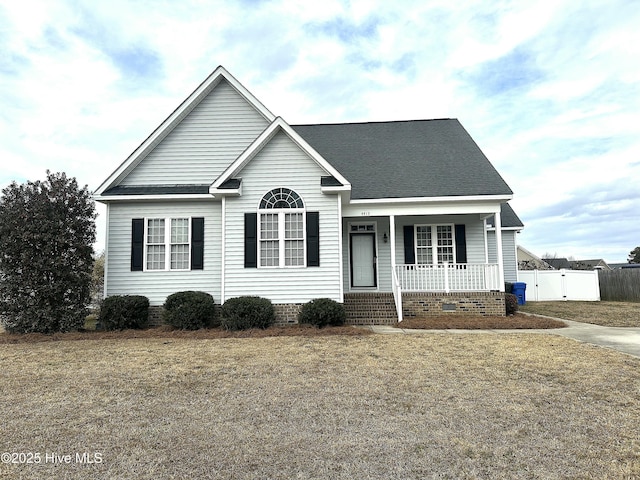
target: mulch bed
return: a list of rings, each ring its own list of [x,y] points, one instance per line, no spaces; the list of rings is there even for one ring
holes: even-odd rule
[[[162,338],[175,339],[179,338],[190,339],[248,338],[257,338],[287,336],[304,336],[309,337],[342,335],[353,336],[369,335],[373,333],[369,330],[350,326],[317,328],[309,325],[296,325],[274,326],[264,329],[252,329],[240,331],[228,331],[221,328],[202,329],[193,331],[175,329],[166,325],[139,330],[107,331],[100,331],[90,330],[64,333],[44,334],[38,333],[20,334],[0,333],[0,344],[35,343],[54,341],[121,339],[156,338]]]
[[[0,333],[0,344],[35,343],[54,341],[155,338],[179,339],[260,338],[286,336],[303,336],[310,337],[344,335],[349,336],[359,336],[372,334],[371,330],[350,326],[317,328],[309,325],[295,325],[273,326],[267,329],[253,329],[241,331],[228,331],[221,328],[203,329],[192,331],[178,330],[166,325],[140,330],[106,331],[90,330],[75,332],[48,334],[33,333],[23,334]],[[550,329],[567,327],[563,322],[534,316],[517,315],[505,317],[448,316],[406,319],[395,327],[406,329],[467,329],[471,330],[490,329]]]
[[[396,325],[396,327],[406,329],[514,329],[546,329],[563,328],[567,326],[565,323],[556,320],[534,316],[529,316],[519,314],[505,317],[495,316],[480,317],[474,316],[451,315],[425,318],[409,318]]]

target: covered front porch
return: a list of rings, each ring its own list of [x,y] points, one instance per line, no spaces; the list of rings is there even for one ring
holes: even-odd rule
[[[403,320],[409,309],[403,307],[403,302],[410,296],[414,300],[422,294],[431,294],[418,301],[430,305],[433,312],[441,314],[445,311],[471,312],[473,309],[462,306],[479,302],[475,294],[491,293],[490,303],[495,304],[487,314],[496,314],[494,292],[504,299],[504,269],[499,215],[495,215],[496,205],[490,205],[481,213],[441,213],[420,215],[411,211],[406,215],[381,215],[363,214],[358,217],[343,217],[343,283],[345,295],[366,294],[387,293],[392,295],[398,322]],[[495,234],[489,235],[486,220],[493,215],[497,216]]]

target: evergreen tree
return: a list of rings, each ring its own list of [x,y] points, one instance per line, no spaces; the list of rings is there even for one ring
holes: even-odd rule
[[[628,260],[629,263],[640,263],[640,246],[632,250],[629,255]]]
[[[27,333],[32,332],[48,333],[75,330],[83,326],[89,300],[93,262],[92,245],[95,240],[95,206],[87,187],[80,189],[75,178],[69,178],[63,173],[52,173],[48,171],[46,180],[19,184],[14,182],[3,190],[0,199],[0,320],[9,332]]]

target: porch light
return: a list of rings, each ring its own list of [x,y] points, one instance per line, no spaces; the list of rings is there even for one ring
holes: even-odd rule
[[[383,242],[386,243],[388,242],[388,236],[386,232],[383,235]]]

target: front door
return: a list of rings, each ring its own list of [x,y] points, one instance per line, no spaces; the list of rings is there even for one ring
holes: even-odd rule
[[[375,245],[375,233],[352,233],[350,238],[351,244],[351,286],[356,288],[363,287],[376,287],[376,268]]]

